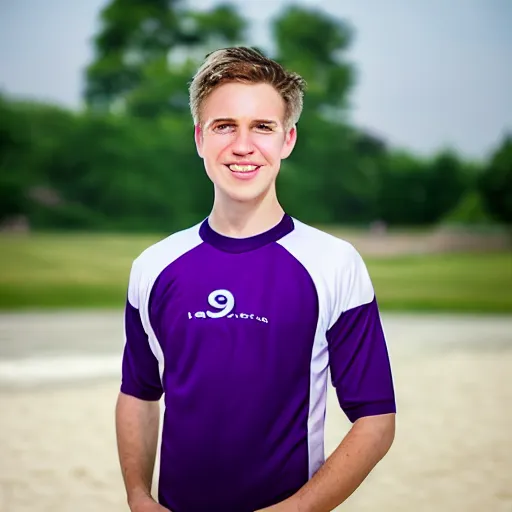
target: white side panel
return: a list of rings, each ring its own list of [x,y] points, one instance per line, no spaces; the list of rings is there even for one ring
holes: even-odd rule
[[[174,234],[146,249],[133,263],[128,296],[130,303],[139,310],[143,327],[147,334],[151,349],[158,361],[161,379],[164,371],[164,358],[161,346],[152,328],[149,316],[149,301],[154,283],[163,270],[174,261],[183,255],[202,243],[199,233],[200,224]]]
[[[308,423],[309,478],[311,478],[325,461],[324,433],[327,393],[329,357],[326,333],[344,311],[372,301],[373,297],[373,289],[361,258],[352,245],[294,219],[295,230],[278,242],[303,265],[313,280],[318,295],[319,307],[319,316],[315,335],[310,368],[310,397]]]

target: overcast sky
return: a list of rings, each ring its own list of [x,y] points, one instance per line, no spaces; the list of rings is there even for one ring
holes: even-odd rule
[[[323,10],[348,20],[358,32],[349,57],[358,66],[359,80],[353,95],[353,118],[356,123],[383,136],[392,143],[428,154],[444,146],[451,146],[469,156],[483,157],[497,142],[506,130],[512,130],[512,0],[323,0]],[[80,106],[83,68],[92,58],[91,38],[98,27],[98,15],[104,0],[0,0],[0,88],[9,93],[52,101],[73,107]],[[267,45],[269,38],[267,22],[289,2],[277,0],[233,0],[251,23],[251,43]],[[201,8],[215,5],[215,0],[190,0],[191,5]],[[296,3],[313,5],[313,1],[304,0]]]

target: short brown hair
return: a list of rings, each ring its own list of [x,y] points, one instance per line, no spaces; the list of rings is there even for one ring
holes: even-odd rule
[[[205,60],[196,73],[189,87],[191,113],[195,124],[199,124],[201,106],[204,101],[215,88],[224,83],[230,82],[253,83],[266,83],[274,87],[284,100],[285,104],[285,125],[286,129],[293,127],[299,120],[303,106],[303,97],[306,84],[305,80],[296,73],[287,71],[278,62],[266,57],[254,49],[245,47],[233,47],[217,50],[207,55]]]

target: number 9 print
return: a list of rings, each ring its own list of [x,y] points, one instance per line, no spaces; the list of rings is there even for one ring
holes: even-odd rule
[[[233,309],[235,304],[235,299],[232,293],[227,290],[224,290],[216,290],[211,293],[208,298],[208,302],[211,307],[216,309],[220,311],[215,312],[207,311],[206,313],[208,317],[213,318],[221,318],[228,315]]]
[[[270,322],[266,316],[260,316],[253,313],[247,313],[241,312],[237,313],[233,313],[235,305],[235,299],[233,294],[227,290],[223,289],[219,289],[210,293],[208,297],[208,303],[210,307],[217,311],[197,311],[193,313],[189,311],[187,315],[189,320],[196,319],[207,319],[205,318],[217,319],[227,317],[228,319],[255,320],[267,324]]]

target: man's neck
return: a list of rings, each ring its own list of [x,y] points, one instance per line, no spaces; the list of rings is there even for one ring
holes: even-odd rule
[[[216,197],[212,211],[209,217],[209,224],[213,230],[223,235],[234,238],[247,238],[267,231],[278,224],[281,220],[284,214],[284,210],[279,203],[274,192],[257,201],[249,203],[236,202],[225,198]]]

